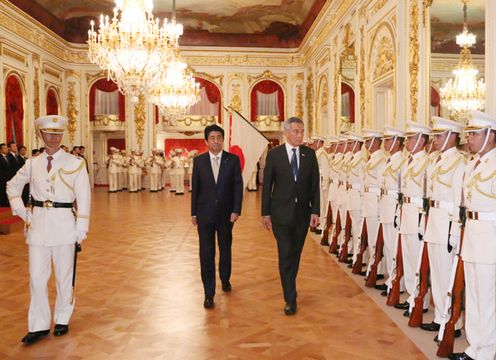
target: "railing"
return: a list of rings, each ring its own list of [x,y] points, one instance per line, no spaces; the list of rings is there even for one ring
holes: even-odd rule
[[[272,131],[281,131],[282,129],[281,123],[278,115],[258,115],[254,124],[257,128],[258,130],[263,132]]]
[[[119,120],[118,115],[111,114],[109,115],[96,115],[94,120],[90,122],[92,123],[91,127],[93,131],[121,131],[125,130],[125,122]]]

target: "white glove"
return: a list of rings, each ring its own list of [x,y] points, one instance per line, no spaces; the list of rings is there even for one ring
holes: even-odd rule
[[[88,234],[84,231],[80,230],[76,230],[75,233],[75,238],[77,243],[80,244],[86,239],[87,235]]]
[[[17,210],[16,209],[15,214],[18,216],[25,222],[31,223],[32,219],[32,213],[27,211],[27,209],[25,208],[21,208]]]

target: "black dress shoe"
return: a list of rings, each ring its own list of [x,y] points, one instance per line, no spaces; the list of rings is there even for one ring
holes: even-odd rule
[[[382,274],[378,274],[377,276],[377,280],[383,280],[384,279],[384,275]]]
[[[427,331],[436,332],[438,332],[440,328],[440,325],[434,322],[430,322],[432,323],[424,323],[420,325],[420,329]]]
[[[353,264],[353,260],[351,259],[349,259],[344,262],[350,265],[351,265]]]
[[[48,335],[50,331],[51,330],[42,330],[44,331],[29,332],[23,337],[22,342],[27,345],[33,344],[42,338]]]
[[[385,296],[384,297],[388,296],[387,290],[385,290],[381,292],[381,296]]]
[[[54,330],[54,336],[61,336],[67,334],[69,330],[69,326],[68,325],[56,324]]]
[[[359,275],[364,276],[368,275],[367,274],[367,272],[365,271],[361,271],[360,270]]]
[[[346,266],[351,269],[353,268],[353,264],[350,264],[350,263]]]
[[[402,303],[399,303],[393,306],[397,309],[404,310],[408,310],[410,306],[410,304],[406,301]]]
[[[455,338],[457,338],[461,337],[461,330],[459,329],[457,330],[455,330],[454,335]],[[434,339],[434,342],[438,343],[439,342],[438,337],[438,335],[436,335]]]
[[[288,303],[287,302],[284,308],[284,311],[285,315],[294,315],[296,313],[297,307],[296,303],[292,304]]]
[[[324,246],[328,246],[330,245],[328,241],[329,240],[322,239],[320,243],[320,245]]]
[[[410,317],[411,314],[410,313],[408,309],[404,311],[403,316],[406,317]]]
[[[448,356],[449,360],[475,360],[469,356],[465,353],[452,353],[449,357]]]
[[[383,290],[387,290],[387,285],[385,284],[381,284],[379,285],[375,285],[374,288],[378,290],[385,291]]]
[[[205,299],[203,304],[204,308],[208,309],[212,309],[214,306],[214,297],[212,296],[207,296]]]
[[[230,292],[232,288],[230,282],[228,281],[226,282],[222,282],[222,290],[225,292]]]

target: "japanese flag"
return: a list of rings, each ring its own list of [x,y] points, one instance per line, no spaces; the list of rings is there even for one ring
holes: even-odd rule
[[[229,147],[230,145],[229,151],[237,155],[240,159],[243,182],[244,186],[246,187],[251,176],[257,167],[257,163],[268,145],[269,142],[266,137],[259,132],[250,122],[240,115],[237,111],[233,111],[230,116],[230,130],[231,128]]]

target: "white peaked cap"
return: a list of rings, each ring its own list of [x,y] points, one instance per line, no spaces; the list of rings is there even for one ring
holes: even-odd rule
[[[347,142],[348,140],[348,135],[344,134],[341,134],[338,136],[339,142]]]
[[[36,119],[34,123],[36,128],[37,129],[45,133],[58,134],[63,134],[67,127],[68,121],[66,117],[58,115],[46,115],[48,116],[43,116]]]
[[[485,113],[478,111],[472,111],[468,113],[469,119],[467,127],[465,129],[466,132],[473,132],[482,130],[488,128],[492,130],[496,130],[496,118],[493,117]]]
[[[428,127],[414,122],[408,121],[410,122],[407,122],[406,132],[406,136],[413,136],[419,134],[430,135],[431,131],[429,127]]]
[[[330,136],[329,138],[329,142],[330,144],[334,144],[340,142],[340,138],[335,136]]]
[[[464,127],[464,124],[448,119],[447,119],[440,117],[434,116],[432,117],[433,123],[433,127],[431,133],[434,134],[439,134],[443,133],[447,131],[451,131],[455,133],[461,133]]]
[[[367,129],[362,129],[362,135],[365,139],[369,139],[374,137],[379,138],[383,137],[382,136],[382,132],[377,130]]]
[[[324,137],[320,135],[314,135],[316,136],[312,136],[311,139],[311,140],[316,141],[324,141],[326,140],[325,137]]]
[[[405,133],[403,131],[396,128],[390,126],[386,126],[385,128],[384,126],[383,137],[384,139],[394,137],[396,136],[401,137],[405,137]]]
[[[356,141],[363,142],[363,140],[364,140],[362,136],[356,133],[350,132],[348,134],[348,141]]]

